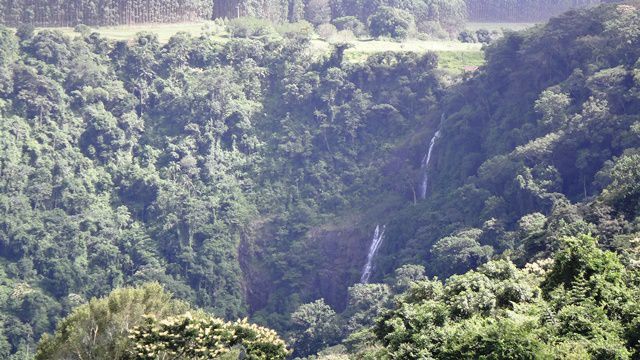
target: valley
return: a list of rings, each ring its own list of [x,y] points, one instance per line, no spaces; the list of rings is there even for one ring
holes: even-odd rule
[[[0,0],[0,87],[0,358],[10,360],[295,359],[299,360],[436,359],[638,359],[640,355],[640,47],[640,2],[561,1],[423,0],[397,3],[337,0],[229,2],[106,1],[100,5],[69,0],[40,7]],[[235,11],[238,16],[223,20],[221,14]]]

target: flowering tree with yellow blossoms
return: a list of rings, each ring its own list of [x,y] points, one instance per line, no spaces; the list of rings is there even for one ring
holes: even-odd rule
[[[132,329],[128,338],[132,341],[131,358],[139,360],[176,359],[215,359],[234,352],[242,354],[241,358],[257,360],[285,359],[289,353],[284,342],[275,331],[253,324],[248,323],[246,319],[231,322],[227,322],[203,313],[192,314],[188,312],[184,314],[160,320],[153,316],[147,317],[145,323]]]

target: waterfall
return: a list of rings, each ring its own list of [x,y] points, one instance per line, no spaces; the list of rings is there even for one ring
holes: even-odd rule
[[[364,284],[368,283],[370,277],[372,273],[373,267],[373,260],[383,240],[384,235],[386,226],[384,224],[381,230],[379,225],[376,225],[374,233],[367,257],[367,261],[363,269],[361,277],[360,282]]]
[[[428,167],[429,166],[436,141],[440,138],[441,132],[442,123],[444,122],[445,114],[443,113],[441,117],[441,122],[439,127],[432,138],[431,138],[427,152],[423,158],[421,165],[421,169],[423,174],[421,183],[420,188],[420,199],[425,199],[426,198],[428,183],[429,176]]]

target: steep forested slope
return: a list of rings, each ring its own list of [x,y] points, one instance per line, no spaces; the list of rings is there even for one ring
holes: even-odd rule
[[[354,258],[344,258],[340,271],[350,274],[332,285],[337,291],[315,287],[314,269],[324,261],[321,249],[304,249],[303,241],[310,229],[338,213],[363,204],[383,187],[378,165],[407,131],[420,123],[424,109],[437,102],[440,85],[434,74],[435,55],[383,54],[355,67],[341,67],[342,47],[327,59],[313,60],[305,37],[232,40],[222,45],[205,36],[195,39],[181,33],[162,47],[153,34],[141,34],[132,44],[108,42],[96,34],[71,39],[50,31],[17,33],[1,30],[0,137],[1,208],[0,265],[2,277],[3,355],[21,350],[28,353],[43,332],[52,330],[58,318],[75,306],[125,284],[158,281],[177,296],[223,317],[234,318],[273,304],[269,311],[284,317],[303,301],[332,292],[336,299],[357,276],[353,270],[365,256],[356,245]],[[278,328],[287,324],[271,319]]]
[[[429,171],[430,187],[426,200],[387,212],[389,220],[372,284],[358,284],[349,288],[346,309],[337,315],[316,302],[303,305],[293,314],[295,349],[301,355],[323,351],[315,358],[440,359],[480,358],[499,359],[636,359],[639,355],[638,304],[640,181],[640,106],[638,69],[640,54],[640,14],[637,3],[570,12],[530,31],[510,34],[487,50],[487,65],[470,80],[449,89],[420,144],[408,143],[404,155],[414,150],[413,166],[417,168],[431,138],[435,140],[435,150]],[[337,336],[313,322],[315,317],[337,329]],[[441,116],[439,135],[434,137]]]
[[[247,316],[289,334],[298,355],[307,355],[353,334],[345,343],[354,354],[364,344],[389,356],[405,357],[406,343],[418,342],[416,358],[436,353],[443,358],[459,358],[478,346],[465,335],[481,328],[482,338],[500,338],[498,330],[507,325],[521,332],[536,327],[532,351],[551,352],[557,338],[566,354],[584,343],[564,341],[575,332],[561,333],[552,341],[538,336],[550,329],[533,326],[541,321],[577,326],[571,319],[585,318],[604,327],[584,328],[585,341],[598,340],[588,354],[604,353],[626,358],[635,350],[637,305],[630,301],[637,293],[640,115],[640,14],[635,3],[570,12],[524,33],[510,33],[487,49],[487,65],[457,84],[436,71],[437,56],[383,52],[358,65],[342,62],[343,45],[326,58],[315,58],[304,34],[234,39],[222,44],[205,35],[197,39],[181,33],[162,46],[153,34],[141,34],[131,43],[107,41],[94,33],[71,39],[53,31],[0,30],[0,307],[2,314],[0,357],[32,355],[34,342],[74,307],[121,286],[157,281],[177,297],[224,318]],[[370,285],[357,284],[375,226],[386,226]],[[375,334],[367,330],[377,315],[417,280],[423,280],[425,274],[451,280],[428,282],[396,299],[396,309],[377,321]],[[482,317],[513,310],[511,303],[525,304],[514,313],[526,322]],[[417,333],[397,333],[404,321],[418,321]],[[428,329],[452,323],[453,332],[445,334]],[[420,189],[425,170],[430,177],[424,200]],[[595,302],[588,307],[565,308],[584,299]],[[543,260],[561,249],[553,268]],[[429,164],[424,159],[431,139],[435,139]],[[516,347],[523,336],[508,338]],[[427,331],[437,337],[421,338]]]
[[[500,43],[487,49],[488,63],[478,76],[449,92],[442,106],[445,118],[432,169],[433,189],[430,200],[398,216],[395,225],[390,225],[387,252],[402,260],[398,264],[412,257],[428,262],[431,275],[465,271],[475,260],[462,267],[446,270],[438,267],[438,253],[429,249],[439,238],[456,233],[457,229],[473,229],[473,236],[468,232],[458,237],[459,243],[489,245],[499,252],[509,248],[515,250],[514,256],[526,261],[539,252],[553,250],[555,238],[570,234],[589,233],[600,236],[607,243],[614,241],[615,235],[632,231],[636,210],[634,193],[618,193],[624,188],[619,169],[631,163],[638,145],[637,123],[639,102],[637,96],[638,14],[635,6],[619,5],[590,10],[574,11],[553,19],[546,25],[525,33],[509,33]],[[544,222],[543,234],[524,242],[518,231],[533,215]],[[456,236],[448,246],[454,249]],[[477,256],[483,255],[482,249],[476,248]],[[463,240],[471,236],[475,241]]]

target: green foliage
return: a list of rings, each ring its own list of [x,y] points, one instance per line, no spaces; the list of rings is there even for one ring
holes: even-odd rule
[[[412,284],[419,281],[426,280],[425,271],[424,266],[418,265],[406,264],[395,270],[394,277],[393,288],[396,293],[400,293],[410,288]]]
[[[541,120],[543,125],[550,126],[556,128],[564,126],[567,120],[567,114],[566,112],[571,100],[567,94],[561,93],[556,93],[551,90],[544,90],[539,99],[535,101],[534,109],[543,115]]]
[[[489,246],[481,246],[478,241],[482,231],[476,229],[472,229],[459,232],[451,236],[445,237],[434,244],[431,250],[435,261],[434,265],[438,268],[438,273],[447,276],[458,273],[463,273],[469,270],[477,267],[490,259],[493,249]]]
[[[79,306],[67,317],[58,324],[56,331],[53,335],[43,337],[37,348],[36,359],[65,359],[72,358],[117,359],[126,358],[129,350],[132,345],[128,332],[144,323],[144,316],[151,316],[162,318],[183,313],[188,307],[185,303],[175,300],[157,283],[152,283],[136,288],[124,288],[115,290],[106,297],[99,299],[92,299],[89,303]]]
[[[463,272],[485,261],[492,252],[481,250],[489,245],[495,255],[505,251],[521,266],[534,259],[547,257],[561,247],[563,237],[589,233],[600,238],[603,246],[609,246],[617,234],[635,233],[633,222],[637,215],[637,202],[633,195],[634,157],[640,144],[634,125],[637,117],[638,97],[628,96],[638,85],[632,80],[636,65],[630,59],[639,55],[635,47],[620,45],[624,28],[637,24],[637,7],[609,5],[594,9],[574,11],[544,25],[522,33],[509,33],[486,49],[487,64],[468,82],[456,86],[441,106],[444,113],[440,139],[436,145],[429,172],[430,193],[429,200],[395,213],[387,231],[392,254],[383,272],[387,274],[403,264],[420,262],[432,265],[426,268],[429,275],[445,276]],[[430,134],[425,130],[420,144],[407,145],[406,151],[412,154],[416,170]],[[483,232],[476,236],[460,236],[460,231],[479,228]],[[433,117],[429,119],[432,129],[439,119]],[[545,218],[528,216],[535,213],[545,214]]]
[[[603,197],[608,201],[615,204],[623,209],[627,214],[634,214],[639,211],[638,206],[640,198],[640,189],[639,185],[640,175],[640,155],[636,154],[629,154],[617,159],[611,171],[611,182],[603,193]]]
[[[337,32],[337,30],[335,26],[331,24],[325,23],[326,24],[321,24],[317,26],[316,31],[319,37],[323,38],[323,39],[327,40],[335,36]]]
[[[307,0],[305,7],[305,19],[311,23],[316,26],[330,22],[331,18],[331,9],[329,0]]]
[[[446,359],[474,358],[491,359],[518,359],[522,360],[537,359],[547,359],[552,356],[547,345],[543,343],[533,331],[537,326],[535,318],[520,318],[512,319],[508,318],[490,319],[483,319],[475,318],[452,328],[449,332],[439,358]]]
[[[476,37],[475,33],[465,30],[460,32],[457,38],[460,41],[464,43],[475,43],[478,41]]]
[[[241,348],[247,359],[284,359],[288,353],[285,344],[273,330],[250,324],[245,319],[234,322],[226,322],[201,312],[191,315],[187,304],[174,299],[158,283],[150,283],[137,288],[123,288],[113,291],[105,298],[93,299],[88,303],[78,307],[67,317],[60,322],[56,331],[52,336],[46,335],[38,344],[36,359],[57,359],[80,358],[103,359],[156,359],[160,357],[176,355],[186,359],[202,359],[217,358],[237,348]]]
[[[391,296],[391,291],[387,285],[381,284],[357,284],[349,288],[349,297],[346,309],[342,316],[348,319],[346,326],[348,331],[353,332],[359,329],[373,325],[374,319],[386,308]]]
[[[3,94],[11,89],[13,85],[13,80],[9,73],[8,67],[13,63],[18,55],[18,38],[8,29],[0,26],[0,94]]]
[[[413,17],[409,12],[402,10],[389,7],[381,7],[369,17],[368,22],[370,34],[375,37],[382,37],[384,36],[396,39],[403,39],[409,36],[411,29],[415,26]]]
[[[285,344],[273,330],[251,324],[244,320],[233,322],[228,322],[199,313],[193,315],[188,313],[159,320],[154,316],[148,316],[143,324],[131,329],[129,337],[132,343],[129,349],[130,357],[136,359],[155,359],[174,356],[186,359],[201,359],[224,358],[224,354],[229,354],[237,347],[242,354],[243,358],[256,360],[285,359],[288,354]]]
[[[359,20],[354,16],[345,16],[333,19],[332,22],[336,27],[340,31],[346,30],[350,30],[355,35],[359,37],[365,35],[367,31],[365,25]]]
[[[620,296],[620,292],[624,285],[624,267],[613,252],[604,252],[597,247],[595,239],[587,236],[583,236],[579,238],[570,238],[566,240],[566,248],[557,253],[553,267],[542,285],[547,297],[555,289],[561,286],[565,290],[580,290],[580,296],[594,299],[599,304],[607,303],[610,307],[615,305],[611,302]]]
[[[416,359],[425,357],[444,356],[448,357],[467,356],[474,351],[474,345],[463,345],[463,341],[469,341],[473,337],[471,329],[486,326],[477,324],[478,316],[487,316],[500,309],[509,308],[517,304],[525,304],[535,299],[535,293],[531,288],[531,280],[511,263],[505,261],[491,262],[480,268],[478,272],[472,272],[450,278],[444,286],[438,280],[414,282],[406,292],[397,298],[395,309],[385,313],[378,319],[374,331],[393,357]],[[496,326],[493,330],[483,329],[494,332],[492,336],[496,336],[500,327]],[[457,331],[471,331],[462,338]],[[512,345],[505,345],[504,351],[511,351]],[[513,336],[515,341],[519,336]],[[469,351],[465,356],[464,351]]]
[[[638,289],[619,281],[627,275],[617,256],[598,249],[593,238],[584,237],[567,239],[568,248],[557,254],[550,271],[542,271],[545,280],[539,281],[539,265],[531,264],[521,271],[508,261],[493,261],[465,274],[453,276],[443,285],[438,280],[415,282],[408,290],[398,297],[395,306],[377,319],[373,330],[389,358],[418,359],[429,358],[448,359],[471,358],[496,359],[629,359],[633,351],[624,344],[633,344],[635,324],[634,315],[627,316],[617,310],[637,306],[637,299],[629,296]],[[580,275],[574,277],[571,285],[558,284],[559,273],[566,273],[568,268],[580,267]],[[601,294],[590,289],[595,280],[601,288],[609,288],[612,295],[604,301]],[[538,295],[555,283],[554,297],[547,302]]]
[[[267,20],[249,17],[245,17],[243,18],[237,18],[230,20],[227,24],[227,29],[231,36],[243,38],[264,36],[273,33],[274,30],[270,22]]]
[[[455,34],[463,27],[467,17],[466,4],[465,0],[434,0],[402,1],[385,1],[359,0],[355,1],[339,0],[335,0],[331,2],[331,9],[334,16],[334,22],[342,18],[348,19],[355,18],[364,24],[369,24],[370,17],[377,13],[386,12],[382,9],[387,7],[387,12],[395,13],[400,12],[406,12],[410,14],[411,19],[415,19],[415,25],[418,31],[429,34],[434,35],[438,32],[442,32],[446,36],[451,37]],[[371,26],[369,27],[370,33],[375,36],[372,32]],[[339,28],[338,23],[334,24]],[[400,20],[402,23],[406,20]]]
[[[341,335],[341,327],[338,322],[339,320],[334,310],[321,299],[311,303],[301,305],[291,316],[294,329],[291,336],[295,355],[308,355],[313,354],[326,347],[337,343]]]
[[[303,39],[310,39],[313,34],[313,25],[303,20],[298,22],[292,23],[286,23],[276,26],[276,31],[284,37],[294,39],[298,38]]]
[[[0,30],[0,309],[2,313],[0,353],[26,357],[43,333],[53,331],[56,321],[87,300],[126,285],[157,281],[178,297],[223,319],[254,314],[255,320],[291,334],[299,356],[339,343],[344,332],[353,332],[344,345],[364,358],[421,358],[468,355],[471,348],[494,349],[503,357],[525,357],[533,352],[601,358],[626,358],[637,349],[637,283],[632,270],[638,259],[637,163],[640,101],[638,11],[634,5],[610,5],[595,9],[574,11],[525,33],[509,33],[486,48],[487,64],[454,82],[435,71],[439,59],[433,54],[379,53],[358,64],[343,64],[346,47],[338,44],[329,58],[314,58],[307,35],[261,36],[237,19],[240,37],[220,42],[211,37],[180,34],[163,45],[154,34],[142,33],[130,42],[111,43],[95,34],[68,38],[55,31]],[[401,4],[332,1],[330,17],[353,16],[363,23],[373,14],[409,12],[419,28],[453,29],[463,9],[458,1],[409,2]],[[362,266],[372,225],[387,224],[373,279],[388,279],[388,285],[352,286]],[[415,195],[424,172],[420,162],[437,127],[441,130],[429,167],[429,198],[420,202]],[[325,2],[319,1],[305,15],[327,22]],[[284,6],[268,1],[259,12],[256,5],[241,7],[250,15]],[[558,252],[558,259],[549,271],[542,260]],[[300,20],[302,3],[292,3]],[[426,281],[423,272],[444,279]],[[599,248],[622,252],[622,259]],[[300,305],[323,297],[327,301]]]

